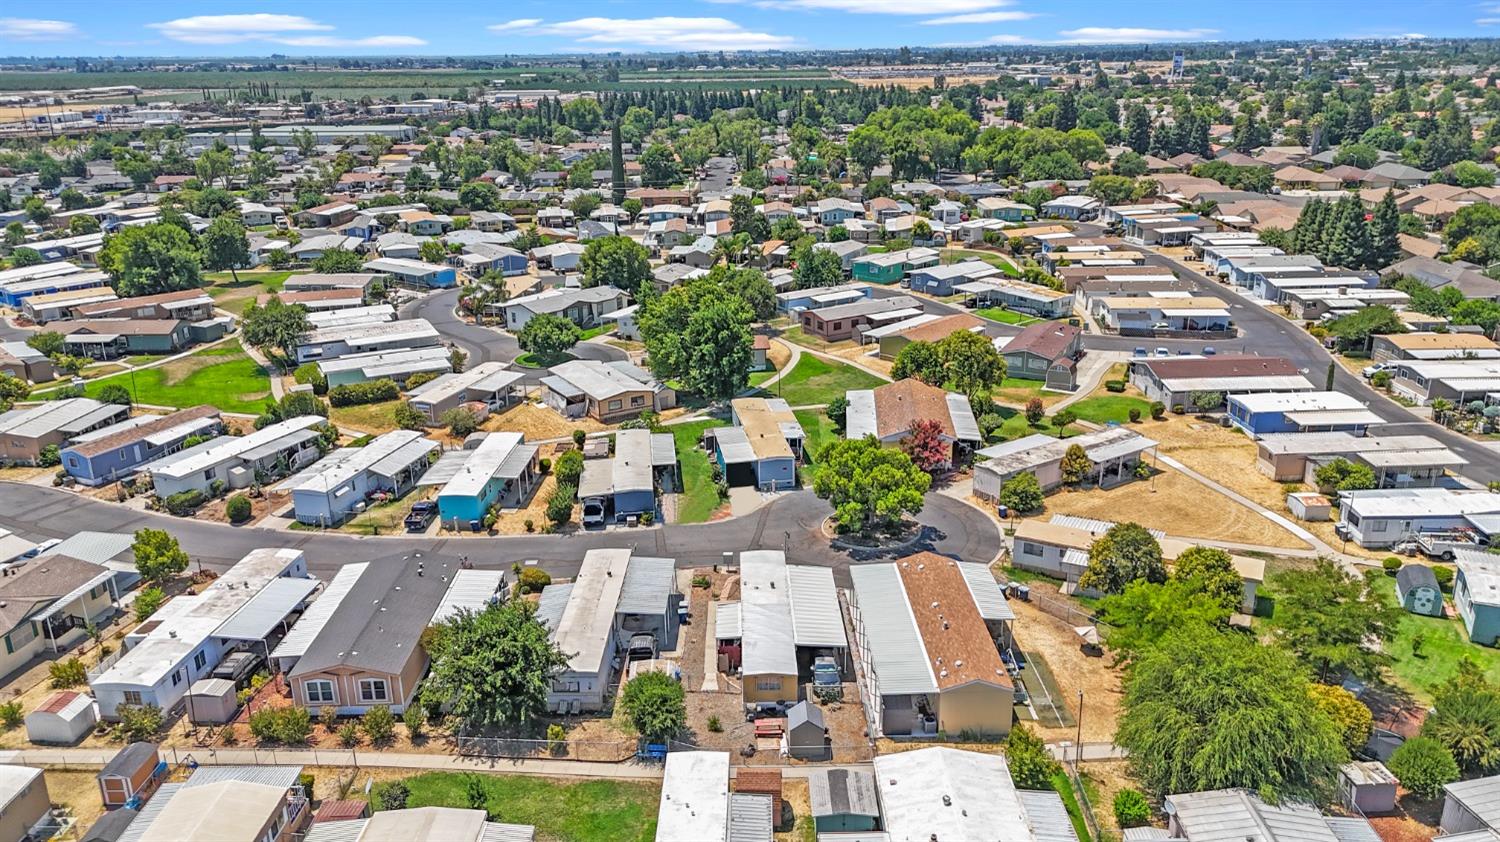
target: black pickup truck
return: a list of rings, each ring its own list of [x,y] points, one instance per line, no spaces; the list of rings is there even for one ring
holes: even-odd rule
[[[407,532],[424,532],[438,514],[437,503],[430,501],[420,501],[414,504],[410,512],[403,522]]]

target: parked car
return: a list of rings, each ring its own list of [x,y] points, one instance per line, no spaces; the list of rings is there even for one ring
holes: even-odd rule
[[[1205,346],[1201,353],[1205,356],[1212,356],[1216,354],[1216,349],[1212,346]]]
[[[812,666],[813,685],[818,686],[836,686],[842,683],[841,674],[835,658],[828,656],[821,656],[814,659]]]
[[[35,558],[51,550],[62,543],[62,539],[47,539],[21,554],[21,558],[26,559],[30,559]]]
[[[1368,379],[1373,377],[1376,374],[1382,371],[1392,371],[1397,367],[1391,363],[1377,363],[1366,367],[1361,372],[1364,378]]]
[[[438,512],[437,504],[432,501],[420,501],[414,504],[410,512],[404,520],[404,525],[407,532],[423,532],[437,516]]]
[[[1171,351],[1165,347],[1159,347],[1155,349],[1155,356],[1160,357],[1167,357],[1171,356]]]
[[[257,653],[246,651],[238,651],[230,654],[210,673],[213,678],[230,680],[234,683],[237,689],[242,689],[249,684],[251,678],[264,662],[263,657]]]
[[[588,500],[583,505],[581,522],[585,527],[596,526],[602,526],[605,522],[605,510],[603,504],[594,500]]]
[[[1133,356],[1139,358],[1144,358],[1149,356],[1149,353],[1146,347],[1139,346],[1134,349]]]
[[[630,638],[627,648],[627,662],[642,660],[649,660],[655,658],[657,654],[657,643],[654,635],[647,633],[637,633]]]

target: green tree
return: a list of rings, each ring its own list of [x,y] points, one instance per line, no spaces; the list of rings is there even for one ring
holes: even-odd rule
[[[267,352],[274,351],[282,355],[284,361],[289,362],[293,359],[296,343],[311,327],[305,306],[300,304],[285,305],[278,296],[272,295],[265,305],[251,303],[241,316],[241,329],[244,340],[253,346]]]
[[[115,383],[108,383],[101,388],[96,398],[102,402],[130,407],[134,403],[130,392],[125,386]]]
[[[1350,692],[1342,687],[1320,684],[1313,684],[1308,687],[1313,704],[1327,715],[1339,729],[1346,749],[1353,754],[1361,751],[1370,738],[1373,726],[1373,715],[1370,709]]]
[[[775,291],[763,272],[758,269],[717,265],[710,270],[706,277],[707,280],[718,285],[725,293],[739,298],[749,306],[755,321],[767,321],[774,317],[776,312]]]
[[[1090,545],[1088,566],[1080,577],[1079,586],[1111,594],[1121,593],[1129,583],[1141,580],[1156,583],[1166,582],[1167,575],[1159,542],[1143,527],[1131,521],[1114,525]]]
[[[1068,447],[1060,463],[1060,469],[1062,478],[1065,483],[1071,485],[1076,485],[1084,481],[1091,473],[1093,469],[1093,464],[1082,447],[1075,443]]]
[[[362,270],[364,261],[359,253],[340,248],[335,248],[325,251],[311,262],[311,267],[314,272],[322,274],[355,273]]]
[[[677,159],[671,148],[663,144],[652,144],[645,149],[638,158],[641,168],[641,184],[646,187],[659,188],[667,187],[681,180],[681,168]]]
[[[143,622],[155,613],[161,606],[165,600],[165,593],[158,587],[151,586],[143,588],[138,592],[133,603],[133,611],[136,622]]]
[[[620,290],[633,291],[640,287],[641,283],[651,279],[650,256],[646,248],[627,236],[610,236],[591,240],[585,248],[579,262],[583,287],[612,286]]]
[[[182,550],[177,540],[164,530],[145,528],[135,532],[132,549],[137,571],[149,584],[160,585],[186,570],[190,560],[188,554]]]
[[[1283,570],[1268,579],[1277,594],[1276,610],[1269,623],[1274,638],[1309,666],[1320,680],[1335,680],[1347,672],[1373,680],[1391,657],[1372,642],[1387,643],[1393,639],[1402,614],[1385,596],[1385,584],[1349,574],[1337,562],[1321,557],[1308,568]]]
[[[1279,648],[1265,646],[1251,636],[1195,625],[1172,632],[1128,668],[1115,743],[1128,750],[1132,776],[1153,796],[1228,788],[1244,788],[1273,800],[1300,799],[1320,801],[1330,793],[1336,769],[1348,759],[1336,725],[1308,699],[1308,682],[1295,658]]]
[[[1004,482],[999,493],[999,502],[1014,512],[1023,514],[1041,510],[1046,502],[1039,481],[1032,471],[1022,471]]]
[[[1423,723],[1420,736],[1435,740],[1448,750],[1465,776],[1492,775],[1500,766],[1500,689],[1486,679],[1471,659],[1460,659],[1458,673],[1435,691],[1432,710]]]
[[[947,385],[957,391],[966,394],[1000,385],[1007,373],[1006,362],[987,335],[966,331],[957,331],[938,341],[937,350],[943,362]]]
[[[895,381],[913,377],[931,385],[942,385],[947,377],[942,356],[935,343],[918,340],[907,343],[898,353],[893,363],[891,376]]]
[[[46,261],[37,250],[27,247],[17,247],[10,253],[10,265],[15,268],[20,268],[39,265]]]
[[[168,223],[154,223],[125,229],[107,237],[98,257],[98,266],[112,276],[117,293],[126,297],[154,294],[193,288],[202,285],[200,255],[187,231]]]
[[[1320,488],[1332,491],[1352,491],[1372,489],[1376,487],[1376,480],[1372,469],[1366,465],[1352,462],[1342,457],[1338,457],[1314,469],[1314,478]]]
[[[446,708],[463,729],[499,728],[529,725],[545,715],[552,676],[566,664],[568,657],[552,640],[546,626],[536,619],[534,602],[517,599],[490,606],[479,612],[464,610],[426,636],[427,653],[432,662],[428,678],[421,684],[420,697],[428,709]]]
[[[438,264],[445,262],[447,257],[447,250],[441,241],[430,239],[419,244],[419,257],[423,262]]]
[[[402,429],[421,431],[426,428],[429,419],[426,414],[417,409],[408,402],[404,401],[397,405],[394,411],[394,422]]]
[[[1055,759],[1043,740],[1025,723],[1016,722],[1008,735],[1005,747],[1005,756],[1014,785],[1020,790],[1051,790],[1052,780],[1062,769],[1061,764]]]
[[[582,331],[570,320],[556,315],[543,313],[533,316],[529,319],[518,334],[518,342],[521,348],[530,353],[544,366],[554,364],[562,360],[570,349],[581,339]]]
[[[692,314],[683,330],[683,339],[687,350],[686,369],[680,373],[687,391],[711,400],[728,400],[747,385],[752,348],[752,338],[749,327],[752,316],[749,307],[736,297],[710,301]]]
[[[804,289],[826,287],[836,285],[843,281],[843,272],[842,263],[838,255],[830,251],[821,249],[804,248],[798,250],[793,271],[793,279],[797,289]]]
[[[1173,562],[1172,579],[1192,582],[1229,611],[1237,610],[1243,600],[1243,580],[1236,569],[1229,553],[1221,549],[1203,546],[1194,546],[1182,552]]]
[[[1173,579],[1162,584],[1138,579],[1126,585],[1121,593],[1108,596],[1100,604],[1101,618],[1110,628],[1106,640],[1120,662],[1131,661],[1149,652],[1171,631],[1191,626],[1218,627],[1228,619],[1231,611],[1212,595],[1204,591],[1200,581]]]
[[[1324,326],[1330,336],[1335,338],[1340,349],[1362,351],[1368,349],[1372,336],[1404,333],[1407,329],[1393,309],[1385,305],[1371,305],[1344,316],[1326,322]]]
[[[882,447],[872,436],[861,439],[833,441],[818,454],[813,483],[815,495],[832,503],[841,530],[865,532],[898,523],[905,514],[920,513],[923,503],[923,496],[930,486],[931,477],[914,464],[908,455],[897,449]]]
[[[238,218],[233,216],[221,216],[213,221],[200,237],[203,264],[206,268],[218,271],[229,270],[234,280],[238,282],[237,267],[249,265],[251,261],[248,238],[244,227]]]
[[[1459,767],[1449,749],[1436,739],[1419,736],[1404,741],[1392,754],[1387,763],[1388,768],[1408,790],[1419,798],[1430,800],[1437,799],[1442,793],[1445,785],[1459,780],[1461,776]]]
[[[1400,213],[1396,203],[1393,189],[1387,191],[1375,208],[1369,224],[1371,244],[1371,268],[1383,269],[1400,259],[1402,254],[1399,238],[1400,228]]]
[[[29,396],[31,389],[30,385],[27,381],[4,372],[0,372],[0,411],[8,411],[17,401],[22,400]]]
[[[639,734],[651,741],[664,741],[678,735],[686,725],[685,692],[679,681],[663,672],[649,671],[640,674],[628,681],[621,690],[620,705]]]
[[[1135,789],[1123,789],[1117,792],[1112,804],[1112,808],[1118,825],[1123,829],[1143,826],[1149,824],[1151,813],[1150,804],[1142,793]]]

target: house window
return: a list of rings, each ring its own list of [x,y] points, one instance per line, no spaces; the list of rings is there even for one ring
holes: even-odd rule
[[[181,681],[181,670],[174,670],[171,676],[171,683],[174,687],[179,685]]]
[[[334,692],[332,680],[310,680],[305,683],[305,693],[308,704],[330,704],[334,702]]]
[[[204,471],[204,478],[211,481],[216,478],[216,468],[209,468]]]
[[[199,651],[194,655],[193,666],[195,671],[201,671],[206,664],[207,658],[207,654],[203,651]]]
[[[383,679],[361,679],[358,684],[360,700],[367,703],[383,703],[389,701],[387,681]]]
[[[1020,551],[1022,555],[1041,556],[1044,554],[1042,548],[1038,545],[1028,542],[1023,541],[1021,544],[1021,549]]]
[[[612,411],[619,410],[624,406],[620,399],[615,399],[608,402],[608,409]]]
[[[644,396],[633,396],[631,399],[631,407],[639,407],[644,405],[645,401]]]
[[[143,704],[142,694],[138,691],[132,690],[128,690],[123,692],[124,703],[133,706],[139,706]]]
[[[27,622],[19,626],[6,636],[6,652],[12,654],[18,649],[33,641],[36,636],[36,631],[33,623]]]
[[[781,680],[779,676],[771,676],[767,677],[758,677],[756,683],[757,690],[762,691],[779,691],[781,688]]]

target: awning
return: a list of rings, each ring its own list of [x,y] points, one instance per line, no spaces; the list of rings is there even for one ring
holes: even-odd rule
[[[34,621],[45,621],[62,612],[93,589],[109,582],[116,575],[114,570],[105,570],[56,600],[46,608],[28,618]]]
[[[212,636],[236,640],[265,640],[280,622],[319,586],[320,580],[310,578],[277,577],[267,584],[247,602],[216,629]]]
[[[741,608],[739,602],[721,602],[716,605],[715,628],[715,640],[739,639],[743,636]]]
[[[417,486],[439,486],[444,485],[459,474],[464,468],[472,451],[468,450],[447,451],[417,480]]]

